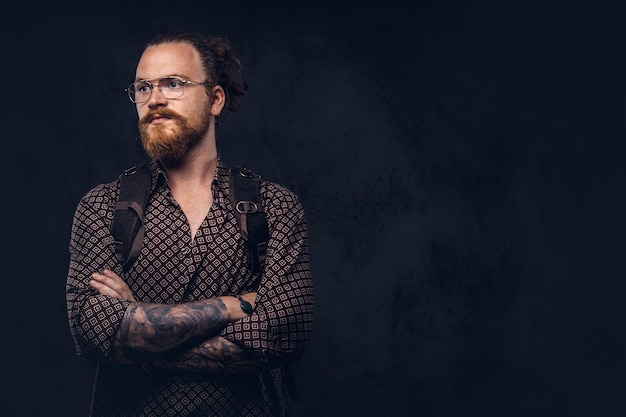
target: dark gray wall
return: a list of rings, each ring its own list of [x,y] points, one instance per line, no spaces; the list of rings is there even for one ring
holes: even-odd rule
[[[132,79],[142,45],[156,32],[173,27],[227,35],[240,55],[250,90],[239,112],[230,115],[218,132],[219,147],[226,161],[243,164],[299,193],[308,212],[317,301],[316,327],[309,353],[295,365],[301,416],[578,416],[623,414],[625,292],[623,260],[624,136],[625,8],[593,2],[462,2],[421,1],[410,7],[387,2],[344,6],[338,1],[276,7],[266,4],[192,2],[168,7],[163,3],[68,7],[15,4],[1,11],[3,40],[2,126],[4,182],[1,310],[2,320],[0,414],[4,416],[86,416],[93,373],[75,354],[66,321],[64,289],[71,218],[78,199],[95,184],[114,179],[121,170],[145,158],[138,143],[134,110],[122,90]],[[146,10],[146,19],[135,20],[140,10]]]

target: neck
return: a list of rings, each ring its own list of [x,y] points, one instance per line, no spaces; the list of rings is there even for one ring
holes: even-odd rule
[[[172,187],[188,185],[206,185],[211,183],[215,175],[217,164],[218,155],[217,151],[214,125],[212,122],[209,130],[202,141],[192,148],[187,153],[180,162],[174,165],[163,165],[168,176],[168,179]]]

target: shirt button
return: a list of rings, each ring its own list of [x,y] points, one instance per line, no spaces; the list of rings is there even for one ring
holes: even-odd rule
[[[181,249],[181,253],[184,255],[187,255],[190,251],[191,250],[187,247],[185,247]]]

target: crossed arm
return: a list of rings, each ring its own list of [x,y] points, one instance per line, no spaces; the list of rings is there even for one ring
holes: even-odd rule
[[[249,372],[259,366],[260,362],[241,347],[217,335],[228,323],[236,321],[246,316],[240,307],[240,301],[235,297],[229,296],[217,297],[205,300],[173,305],[137,302],[128,285],[116,274],[108,269],[100,273],[93,273],[89,285],[101,294],[132,302],[127,309],[114,338],[112,349],[112,356],[118,363],[133,364],[147,364],[151,367],[183,371],[221,373]],[[241,296],[253,305],[257,293],[253,292]]]
[[[95,189],[82,199],[75,214],[69,248],[71,256],[66,287],[66,297],[70,329],[78,354],[92,362],[108,359],[121,363],[150,364],[156,367],[199,372],[241,372],[262,366],[270,366],[298,359],[307,348],[313,321],[313,290],[308,253],[307,229],[302,206],[296,199],[289,200],[285,197],[284,207],[276,207],[272,213],[273,223],[265,271],[257,288],[258,294],[252,293],[242,296],[250,303],[258,302],[253,315],[245,316],[236,297],[218,297],[181,304],[154,304],[138,302],[124,281],[114,274],[92,274],[101,268],[113,269],[119,274],[122,268],[117,265],[107,218],[102,215],[103,211],[112,209],[110,204],[104,204],[110,196],[111,190],[104,186]]]

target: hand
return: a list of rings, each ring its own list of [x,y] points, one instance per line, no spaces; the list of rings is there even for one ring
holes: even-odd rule
[[[101,273],[93,273],[91,277],[92,278],[88,285],[95,289],[102,295],[107,295],[116,298],[132,301],[136,301],[134,295],[125,281],[112,271],[106,269]]]

